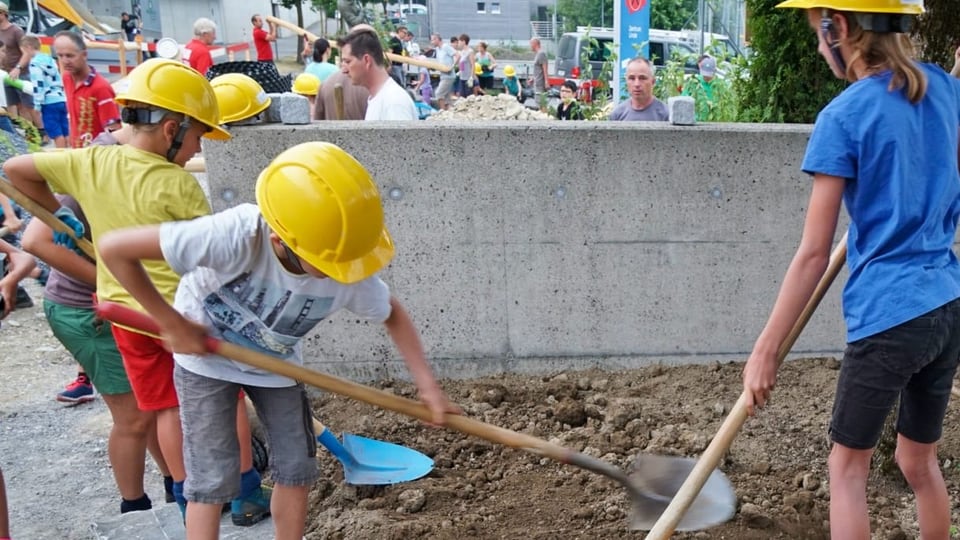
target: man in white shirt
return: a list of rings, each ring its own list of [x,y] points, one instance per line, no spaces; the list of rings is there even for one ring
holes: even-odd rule
[[[419,118],[415,105],[410,95],[389,76],[384,66],[384,52],[378,36],[372,28],[366,25],[360,25],[353,28],[349,34],[340,40],[339,45],[341,53],[341,70],[350,77],[352,83],[367,88],[370,95],[364,120],[415,120]]]

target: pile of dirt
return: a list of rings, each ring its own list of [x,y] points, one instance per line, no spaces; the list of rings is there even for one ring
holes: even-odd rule
[[[499,94],[495,96],[484,95],[480,96],[471,96],[457,101],[448,109],[431,115],[428,120],[442,121],[483,120],[555,120],[549,115],[539,111],[526,108],[513,97],[508,94]]]
[[[323,451],[321,460],[324,477],[311,492],[307,538],[517,538],[521,531],[524,538],[642,538],[643,533],[627,531],[629,508],[625,490],[605,477],[444,429],[432,429],[409,419],[333,395],[314,401],[315,414],[337,432],[349,432],[408,446],[432,456],[437,467],[423,480],[383,487],[355,487],[342,483],[342,466]],[[556,442],[626,469],[643,453],[694,457],[704,450],[740,393],[740,363],[665,368],[661,366],[622,372],[579,372],[540,377],[511,375],[467,381],[447,381],[446,392],[473,418]],[[676,534],[676,538],[827,538],[829,505],[826,459],[830,447],[826,434],[838,364],[832,357],[793,361],[785,365],[772,404],[746,423],[721,465],[737,491],[737,514],[730,522],[705,531]],[[875,538],[907,539],[918,535],[912,494],[899,477],[874,474],[868,489]],[[951,494],[960,493],[960,410],[952,404],[946,420],[940,457]],[[413,387],[403,382],[384,382],[380,387],[413,398]],[[960,515],[960,500],[953,498],[953,515]]]

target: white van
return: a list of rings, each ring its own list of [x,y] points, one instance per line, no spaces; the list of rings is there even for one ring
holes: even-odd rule
[[[564,33],[558,43],[554,80],[550,81],[550,85],[559,85],[566,79],[580,79],[588,65],[583,61],[585,52],[594,79],[600,74],[604,62],[609,60],[614,52],[614,33],[612,28],[578,27],[577,31]],[[655,66],[663,67],[666,61],[676,56],[688,58],[683,69],[689,73],[697,73],[696,50],[684,37],[680,32],[651,29],[649,33],[649,57]],[[596,40],[596,46],[591,46],[591,40]]]

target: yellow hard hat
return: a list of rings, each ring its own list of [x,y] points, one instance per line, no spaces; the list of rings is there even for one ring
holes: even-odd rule
[[[115,97],[118,104],[125,107],[131,101],[186,115],[192,119],[207,126],[210,130],[203,136],[217,140],[228,140],[232,135],[221,127],[220,114],[215,94],[209,82],[199,72],[180,62],[167,59],[153,58],[144,62],[133,70],[128,77],[128,86]]]
[[[349,154],[334,144],[323,142],[305,142],[281,152],[260,174],[255,187],[257,204],[268,225],[299,257],[334,280],[343,283],[353,283],[366,279],[386,266],[394,255],[393,242],[384,224],[384,217],[377,186],[365,168]]]
[[[271,103],[271,99],[256,80],[242,73],[226,73],[213,78],[210,82],[216,97],[220,113],[221,123],[227,124],[248,119],[260,113],[269,107]]]
[[[309,96],[315,96],[318,92],[321,85],[320,79],[315,75],[308,73],[301,73],[294,80],[292,88],[293,92],[297,94]]]
[[[924,13],[923,0],[787,0],[776,5],[777,8],[797,8],[801,9],[816,8],[824,8],[846,12],[879,13],[918,15]]]
[[[516,72],[514,66],[510,65],[506,65],[504,69],[504,75],[507,77],[512,77],[516,75]]]
[[[481,75],[483,73],[482,68],[482,67],[479,63],[475,63],[474,73],[477,75]]]

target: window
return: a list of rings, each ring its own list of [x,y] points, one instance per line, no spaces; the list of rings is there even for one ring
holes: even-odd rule
[[[501,14],[500,3],[498,2],[492,2],[491,5],[491,14]]]
[[[477,2],[477,13],[480,14],[485,14],[486,12],[485,6],[485,2]]]

